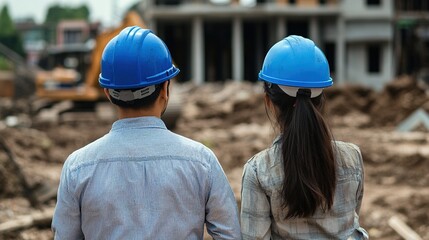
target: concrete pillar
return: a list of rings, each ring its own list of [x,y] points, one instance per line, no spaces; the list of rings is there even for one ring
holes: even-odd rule
[[[387,44],[384,45],[384,49],[382,51],[382,60],[381,60],[383,65],[382,68],[382,72],[383,76],[385,76],[383,80],[384,80],[383,86],[380,89],[384,86],[384,83],[391,81],[394,77],[396,73],[395,72],[395,66],[396,64],[394,54],[395,56],[394,49],[394,45],[392,41],[388,41]]]
[[[277,22],[276,37],[277,38],[275,42],[277,42],[286,37],[287,33],[286,21],[285,18],[280,16],[280,17],[277,18]]]
[[[336,49],[336,60],[335,64],[336,68],[335,77],[335,82],[340,85],[345,83],[346,72],[345,69],[345,56],[346,52],[345,33],[345,22],[342,16],[339,16],[337,20]]]
[[[205,62],[204,41],[204,29],[202,17],[197,17],[193,18],[192,27],[192,64],[192,80],[195,84],[200,85],[204,82],[204,66]]]
[[[394,28],[395,35],[394,39],[395,43],[394,52],[395,50],[395,57],[391,60],[393,60],[393,64],[394,68],[396,71],[394,71],[394,75],[392,76],[398,75],[404,70],[400,64],[399,65],[401,58],[401,52],[403,47],[400,35],[400,30],[396,25]]]
[[[319,48],[321,47],[320,34],[318,20],[316,17],[312,17],[310,20],[310,38]]]
[[[244,64],[243,62],[244,58],[243,45],[244,45],[243,41],[243,37],[242,20],[237,17],[233,19],[232,46],[232,63],[233,77],[234,81],[242,81],[244,77],[243,76],[244,69],[243,68]]]

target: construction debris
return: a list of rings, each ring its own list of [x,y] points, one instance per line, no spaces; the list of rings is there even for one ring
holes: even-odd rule
[[[424,129],[425,131],[429,131],[429,115],[426,111],[421,108],[419,108],[399,125],[396,129],[397,131],[404,132],[414,131],[420,127]]]
[[[416,81],[409,77],[402,77],[388,84],[381,93],[378,94],[372,106],[369,110],[371,117],[371,124],[375,127],[381,127],[385,126],[394,127],[412,114],[416,109],[422,108],[427,111],[429,110],[428,105],[429,97],[424,90],[418,87]]]
[[[15,159],[15,157],[13,153],[4,140],[0,137],[0,149],[4,151],[6,154],[9,161],[9,164],[12,168],[14,174],[18,179],[19,183],[20,183],[23,190],[24,195],[29,201],[31,205],[31,206],[36,208],[40,207],[40,203],[37,198],[34,194],[33,188],[31,187],[27,181],[25,176],[22,171],[21,168]]]
[[[33,227],[49,227],[51,223],[54,211],[54,208],[50,208],[46,209],[40,210],[27,215],[16,217],[18,218],[2,223],[0,223],[0,234],[11,232]]]

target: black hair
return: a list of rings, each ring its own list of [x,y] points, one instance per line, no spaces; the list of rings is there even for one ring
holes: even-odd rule
[[[311,94],[310,90],[299,89],[296,97],[292,97],[283,92],[278,85],[267,83],[265,81],[264,88],[266,94],[276,108],[276,119],[281,130],[281,151],[284,170],[284,180],[282,188],[283,208],[287,210],[285,218],[304,217],[308,217],[314,214],[318,207],[325,211],[331,209],[333,203],[336,183],[336,162],[334,157],[333,142],[333,138],[330,130],[320,111],[324,103],[324,97],[323,93],[315,98],[310,98]]]
[[[114,104],[118,106],[123,108],[134,109],[146,109],[152,107],[158,97],[163,86],[164,82],[163,83],[157,84],[155,86],[155,91],[150,95],[141,99],[137,99],[129,101],[124,101],[116,99],[112,97],[110,97],[110,101]],[[122,89],[125,90],[130,90],[134,91],[139,89]],[[169,86],[169,82],[168,80],[168,84]],[[167,88],[168,90],[168,85]]]

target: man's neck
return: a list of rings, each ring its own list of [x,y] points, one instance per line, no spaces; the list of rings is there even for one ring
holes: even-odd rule
[[[156,110],[157,109],[132,109],[118,108],[118,114],[119,119],[129,118],[144,117],[152,116],[160,118],[161,116],[161,112]]]

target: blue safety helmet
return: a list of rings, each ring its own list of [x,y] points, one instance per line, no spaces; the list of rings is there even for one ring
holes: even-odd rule
[[[169,50],[163,41],[149,30],[135,26],[124,29],[108,43],[103,52],[101,63],[101,72],[99,78],[99,83],[103,88],[114,89],[136,89],[161,83],[166,81],[174,77],[179,73],[179,69],[174,66],[172,60]]]
[[[333,83],[332,79],[330,75],[329,65],[325,56],[321,50],[309,39],[299,36],[291,35],[276,43],[268,52],[264,60],[262,69],[259,74],[259,79],[264,81],[282,86],[297,88],[323,88],[331,86]]]

